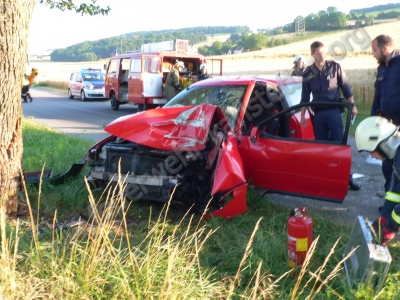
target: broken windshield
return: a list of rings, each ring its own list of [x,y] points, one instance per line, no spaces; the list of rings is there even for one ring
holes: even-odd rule
[[[238,115],[242,102],[244,94],[247,88],[247,85],[239,86],[217,86],[195,87],[191,87],[183,91],[176,96],[163,107],[190,106],[194,106],[204,104],[211,104],[219,107],[225,115],[231,128],[235,128]]]

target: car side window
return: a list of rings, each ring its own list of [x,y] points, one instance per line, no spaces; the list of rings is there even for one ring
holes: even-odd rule
[[[249,135],[253,127],[258,127],[260,131],[276,136],[279,134],[280,120],[275,117],[278,112],[282,111],[281,98],[279,91],[273,87],[269,87],[261,84],[255,86],[248,103],[242,125],[243,133],[245,135]],[[270,119],[270,122],[265,120]]]
[[[145,57],[144,60],[144,71],[147,72],[152,73],[156,73],[160,72],[161,61],[160,57]]]
[[[117,69],[117,62],[119,61],[115,60],[111,60],[108,70],[108,73],[116,73]]]
[[[139,73],[141,70],[141,59],[139,58],[133,58],[135,59],[131,59],[130,70],[131,73]]]
[[[75,81],[80,82],[82,81],[82,77],[80,73],[77,73],[77,75]]]
[[[72,73],[70,77],[70,81],[75,81],[76,75],[78,73]]]

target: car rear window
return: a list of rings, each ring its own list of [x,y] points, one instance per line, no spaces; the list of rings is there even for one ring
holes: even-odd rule
[[[82,76],[84,81],[104,81],[104,74],[102,73],[83,73]]]

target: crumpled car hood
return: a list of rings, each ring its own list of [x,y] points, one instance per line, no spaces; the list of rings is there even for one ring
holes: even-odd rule
[[[226,130],[230,130],[229,126],[222,111],[216,106],[207,104],[196,106],[189,106],[154,109],[118,118],[105,127],[105,131],[115,136],[149,147],[166,150],[173,150],[177,149],[190,151],[203,149],[206,143],[212,121],[219,122],[221,127]]]

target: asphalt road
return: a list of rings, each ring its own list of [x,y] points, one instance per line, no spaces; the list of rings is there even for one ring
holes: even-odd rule
[[[30,103],[22,103],[23,115],[28,118],[31,117],[38,123],[44,126],[52,128],[57,131],[73,135],[79,137],[86,138],[96,142],[108,136],[108,134],[104,131],[104,127],[112,121],[121,116],[132,114],[137,112],[137,107],[131,104],[121,105],[118,111],[112,111],[109,100],[95,99],[91,99],[83,102],[79,98],[69,99],[66,93],[62,93],[50,91],[43,89],[31,88],[30,93],[34,100]]]
[[[67,134],[89,139],[96,142],[108,136],[103,127],[118,117],[138,112],[136,106],[129,104],[121,106],[118,111],[112,111],[108,100],[91,100],[83,102],[79,99],[68,99],[67,94],[37,89],[31,89],[31,94],[34,99],[32,103],[22,103],[24,117],[33,117],[35,121],[42,125]],[[361,190],[357,191],[350,190],[342,203],[333,203],[276,194],[267,194],[261,189],[260,193],[266,200],[293,208],[307,206],[308,210],[325,215],[334,220],[352,224],[358,214],[373,220],[379,216],[378,208],[385,200],[376,193],[383,191],[383,178],[380,165],[368,163],[369,154],[363,153],[357,153],[354,137],[350,136],[348,142],[353,151],[352,172],[355,177],[360,176],[354,180],[361,185]]]

